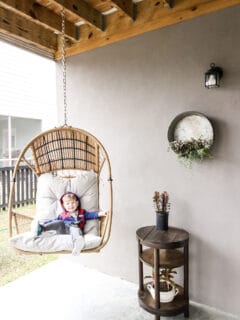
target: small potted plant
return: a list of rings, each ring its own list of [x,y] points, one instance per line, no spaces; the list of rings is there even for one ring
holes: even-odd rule
[[[178,273],[172,268],[164,268],[160,270],[159,279],[160,283],[159,284],[160,298],[160,302],[164,303],[171,302],[179,292],[179,288],[178,290],[176,283],[173,281],[174,275]],[[154,283],[153,278],[154,280],[154,274],[151,276],[147,276],[144,278],[150,278],[153,280],[152,281],[146,284],[146,286],[151,295],[154,300],[155,298],[155,290]]]
[[[169,196],[167,192],[165,191],[161,193],[155,190],[153,198],[153,202],[156,214],[156,228],[159,230],[167,230],[168,228],[168,216],[170,209]]]

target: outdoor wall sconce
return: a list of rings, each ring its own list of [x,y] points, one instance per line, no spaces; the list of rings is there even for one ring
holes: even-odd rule
[[[220,79],[221,79],[223,74],[223,70],[219,67],[218,67],[214,65],[216,64],[212,63],[210,65],[211,68],[205,73],[205,87],[209,89],[214,88],[220,87]]]

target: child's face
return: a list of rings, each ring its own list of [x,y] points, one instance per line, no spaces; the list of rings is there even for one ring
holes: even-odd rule
[[[63,199],[63,205],[66,211],[70,213],[71,213],[77,210],[78,205],[78,201],[73,199]]]

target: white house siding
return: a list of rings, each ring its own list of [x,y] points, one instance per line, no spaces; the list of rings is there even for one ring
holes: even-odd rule
[[[50,128],[56,125],[56,74],[55,70],[56,66],[55,62],[24,50],[0,41],[0,93],[1,97],[0,104],[0,115],[11,115],[9,116],[37,119],[42,120],[42,130]]]

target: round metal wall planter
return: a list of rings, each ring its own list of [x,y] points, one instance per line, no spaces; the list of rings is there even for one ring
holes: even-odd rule
[[[209,141],[211,145],[213,142],[214,134],[212,125],[208,118],[204,114],[194,111],[189,111],[180,114],[174,118],[170,125],[168,129],[168,139],[169,143],[176,141],[187,142],[193,140],[200,140],[198,139]]]

